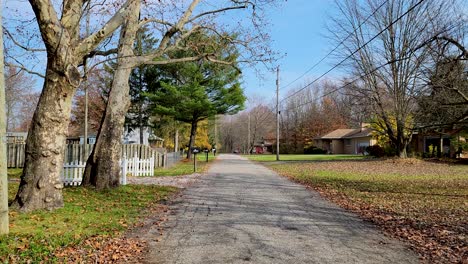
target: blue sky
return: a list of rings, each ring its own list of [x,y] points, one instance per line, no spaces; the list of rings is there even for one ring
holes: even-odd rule
[[[282,87],[289,83],[301,75],[330,51],[334,45],[326,37],[327,33],[326,24],[334,10],[334,6],[333,1],[325,0],[291,0],[287,1],[281,1],[277,8],[270,8],[267,17],[271,23],[270,32],[273,43],[272,49],[284,55],[277,63],[280,67],[280,86]],[[259,67],[263,74],[263,78],[257,77],[253,69],[247,68],[243,69],[244,77],[244,86],[247,96],[257,95],[264,98],[267,102],[271,101],[275,94],[275,84],[276,72],[269,72],[264,68]],[[310,80],[326,71],[334,63],[333,59],[327,59],[315,68],[308,74],[293,84],[279,91],[282,95],[286,94],[287,90],[304,85],[306,81]],[[4,16],[10,19],[12,14],[33,14],[29,5],[26,1],[8,0],[6,4],[7,8],[4,12]],[[38,79],[36,84],[39,91],[42,87],[42,80]],[[326,77],[339,76],[338,72],[332,72]],[[23,11],[18,13],[18,9]]]
[[[291,82],[303,74],[312,66],[330,51],[335,46],[326,37],[327,33],[326,24],[334,10],[334,6],[333,1],[325,0],[291,0],[285,2],[278,8],[271,11],[268,15],[272,24],[271,31],[271,35],[273,42],[273,49],[285,55],[278,63],[280,67],[280,88]],[[264,71],[264,79],[258,78],[252,69],[244,69],[244,86],[247,96],[253,95],[262,96],[269,102],[275,95],[276,84],[275,86],[276,73]],[[305,76],[291,85],[281,90],[280,93],[284,95],[290,89],[304,85],[305,82],[314,78],[320,75],[329,69],[335,61],[331,57],[321,63]],[[326,77],[339,76],[339,72],[332,72]]]

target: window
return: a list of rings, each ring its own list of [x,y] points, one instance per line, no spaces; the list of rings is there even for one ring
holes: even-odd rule
[[[351,139],[344,139],[344,142],[346,146],[352,145],[351,144]]]

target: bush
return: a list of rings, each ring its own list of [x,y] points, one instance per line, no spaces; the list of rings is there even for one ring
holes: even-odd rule
[[[368,152],[370,156],[378,157],[384,157],[385,155],[385,151],[381,146],[377,145],[372,145],[374,146],[369,146],[366,148],[366,152]]]
[[[326,154],[327,152],[327,151],[317,147],[311,146],[313,147],[304,148],[304,154]]]

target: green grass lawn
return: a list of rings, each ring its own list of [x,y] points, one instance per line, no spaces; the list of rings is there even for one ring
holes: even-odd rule
[[[34,263],[45,262],[49,263],[65,261],[56,257],[57,251],[68,247],[85,247],[84,241],[89,238],[104,237],[115,237],[136,223],[144,214],[143,209],[163,199],[176,189],[169,187],[148,186],[140,185],[127,185],[111,190],[99,192],[90,189],[78,187],[64,189],[63,194],[65,203],[65,207],[51,212],[41,210],[28,213],[19,213],[14,210],[10,210],[10,234],[6,236],[0,236],[0,262],[4,263],[9,261],[15,263]],[[13,199],[18,187],[18,183],[9,183],[9,200]]]
[[[271,168],[281,174],[287,176],[296,181],[313,187],[321,192],[324,196],[346,208],[356,211],[365,217],[377,223],[397,236],[409,240],[417,250],[431,262],[453,262],[462,261],[463,255],[463,246],[468,244],[466,225],[468,221],[468,166],[461,165],[438,164],[429,162],[414,160],[408,163],[397,160],[369,160],[367,161],[349,161],[331,162],[270,164]]]
[[[280,154],[280,161],[320,161],[343,160],[347,160],[362,159],[366,157],[362,155],[339,155],[317,154]],[[276,161],[276,155],[272,154],[266,155],[242,155],[245,157],[249,158],[250,160],[262,162],[269,162]]]
[[[7,170],[7,174],[9,179],[19,179],[21,175],[22,171],[22,168],[8,168]]]
[[[175,176],[186,175],[194,173],[194,167],[193,160],[185,160],[185,159],[178,162],[169,168],[156,168],[154,175],[157,176]],[[205,153],[197,154],[197,168],[196,172],[200,173],[201,172],[205,172],[208,167],[208,164],[213,161],[216,157],[210,153],[208,156],[208,163],[206,161],[206,157]]]

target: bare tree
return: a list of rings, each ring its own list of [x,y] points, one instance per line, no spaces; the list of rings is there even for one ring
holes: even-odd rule
[[[391,143],[400,157],[406,157],[406,148],[411,139],[411,131],[414,127],[413,116],[416,106],[415,99],[422,89],[422,68],[428,61],[428,49],[424,44],[434,36],[434,32],[440,34],[449,30],[451,23],[448,18],[451,17],[451,2],[443,1],[397,0],[389,0],[379,7],[375,1],[366,0],[362,2],[354,0],[336,1],[339,11],[339,16],[335,19],[332,34],[337,42],[344,40],[342,55],[350,59],[347,65],[356,76],[362,76],[361,81],[355,83],[356,93],[368,101],[377,120],[383,128]],[[369,16],[373,14],[367,22],[363,23],[364,18]]]
[[[23,71],[20,71],[13,67],[8,67],[5,76],[6,112],[7,118],[7,131],[15,131],[20,130],[24,127],[24,123],[30,122],[32,115],[27,114],[31,108],[33,112],[36,106],[37,105],[31,105],[38,101],[36,100],[31,101],[36,94],[33,90],[35,83],[34,79]]]

